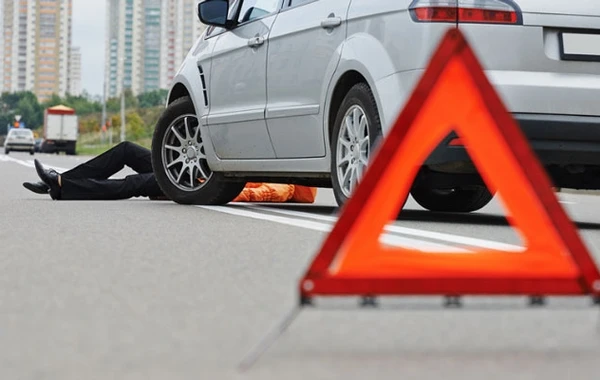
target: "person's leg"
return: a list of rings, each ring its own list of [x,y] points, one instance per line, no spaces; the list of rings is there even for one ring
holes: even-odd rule
[[[125,167],[123,166],[128,166],[138,173],[152,173],[151,152],[145,148],[130,142],[122,142],[98,156],[76,167],[61,174],[61,177],[72,179],[107,179]]]
[[[153,173],[143,173],[127,176],[122,179],[102,179],[80,178],[74,179],[67,177],[62,178],[62,182],[60,200],[110,200],[127,199],[133,197],[162,197],[164,195],[155,179]]]

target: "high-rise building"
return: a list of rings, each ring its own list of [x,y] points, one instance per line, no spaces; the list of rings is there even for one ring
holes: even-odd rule
[[[118,55],[119,47],[119,18],[120,10],[118,5],[121,0],[107,0],[106,27],[106,31],[105,68],[105,92],[113,96],[119,92],[120,92],[120,83],[122,83],[119,79],[119,64]]]
[[[107,96],[112,97],[118,96],[125,89],[131,89],[133,93],[137,94],[169,86],[174,74],[188,51],[206,27],[198,21],[196,7],[199,0],[107,0],[107,29],[105,75]]]
[[[206,26],[200,22],[197,16],[197,0],[163,0],[161,13],[162,17],[161,22],[163,26],[162,31],[162,41],[161,45],[162,61],[160,84],[160,88],[169,88],[174,75],[191,47],[206,28]]]
[[[2,29],[3,61],[0,84],[3,91],[33,91],[42,102],[47,99],[53,94],[58,94],[62,96],[67,92],[69,80],[70,51],[72,22],[72,0],[1,0],[3,9],[2,13]]]
[[[142,83],[142,68],[139,64],[143,61],[140,55],[142,48],[142,19],[140,10],[144,0],[107,0],[107,33],[105,73],[107,79],[108,93],[110,97],[120,94],[123,88],[130,89],[135,93],[140,92]]]
[[[4,47],[4,35],[0,39],[0,95],[4,90],[4,64],[5,60]],[[4,10],[4,2],[0,0],[0,32],[4,32],[4,19],[5,15]]]
[[[72,95],[76,96],[80,96],[82,92],[82,83],[81,55],[81,51],[80,47],[71,47],[71,53],[69,74],[69,87],[67,92]]]
[[[143,26],[144,30],[143,54],[144,92],[159,88],[160,84],[161,40],[161,0],[145,0],[144,5],[144,22]]]

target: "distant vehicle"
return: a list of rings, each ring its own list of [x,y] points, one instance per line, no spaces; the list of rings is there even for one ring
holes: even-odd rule
[[[600,189],[600,8],[598,0],[263,0],[207,0],[199,3],[200,20],[211,27],[194,44],[171,83],[166,109],[157,123],[152,144],[152,155],[157,181],[170,198],[180,203],[222,204],[233,200],[247,181],[295,183],[333,188],[337,203],[343,205],[360,181],[378,141],[386,135],[425,70],[443,35],[451,28],[459,28],[474,49],[493,85],[529,140],[557,188]],[[449,134],[421,166],[411,190],[412,197],[427,210],[449,212],[472,212],[485,206],[493,197],[479,176],[460,138]]]
[[[32,156],[35,150],[34,145],[34,139],[33,132],[29,129],[14,128],[9,130],[4,144],[5,154],[8,154],[12,151],[29,151]]]
[[[43,132],[43,142],[41,146],[41,152],[48,153],[57,153],[64,152],[69,155],[74,155],[76,152],[76,144],[78,136],[79,125],[77,116],[74,109],[61,105],[49,108],[45,112]]]
[[[35,152],[39,152],[41,151],[41,147],[43,140],[43,138],[35,138],[34,143],[34,148]]]

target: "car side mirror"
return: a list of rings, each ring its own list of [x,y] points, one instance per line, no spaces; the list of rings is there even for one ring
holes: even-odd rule
[[[230,28],[231,22],[227,19],[229,11],[229,0],[206,0],[198,4],[198,12],[199,18],[201,22],[207,25],[211,25],[219,27]]]

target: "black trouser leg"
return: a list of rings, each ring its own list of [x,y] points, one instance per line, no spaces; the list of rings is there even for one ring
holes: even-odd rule
[[[62,179],[61,200],[111,200],[126,199],[134,197],[164,196],[156,180],[153,173],[144,173],[142,174],[129,175],[122,179],[104,179],[82,178],[73,179],[69,177]]]
[[[121,170],[126,166],[128,166],[138,173],[153,173],[151,157],[151,152],[145,148],[130,142],[122,142],[100,155],[76,167],[61,174],[62,180],[69,179],[107,179]]]

